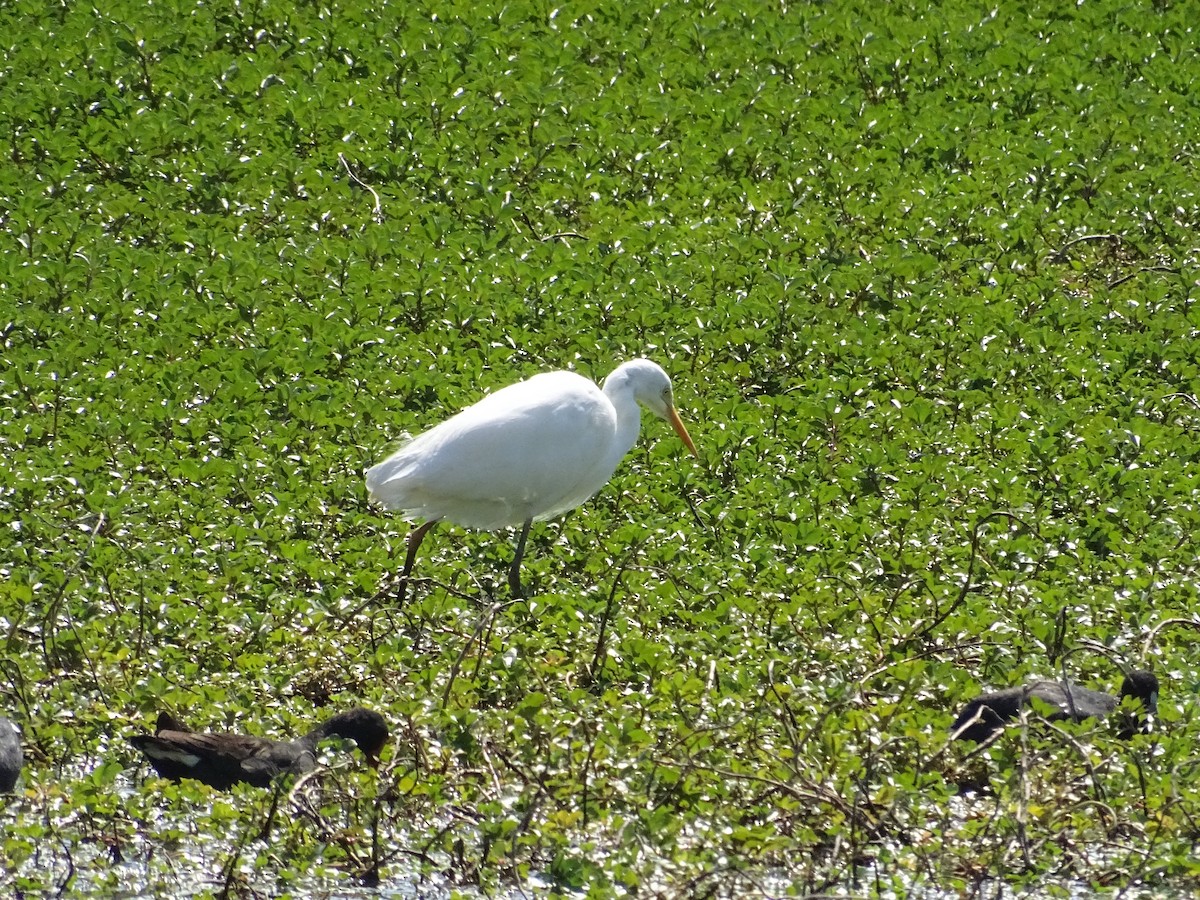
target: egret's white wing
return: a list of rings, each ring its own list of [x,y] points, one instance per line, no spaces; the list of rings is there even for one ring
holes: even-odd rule
[[[591,381],[571,372],[545,373],[496,392],[421,435],[369,470],[366,479],[371,494],[387,507],[402,511],[406,518],[445,519],[464,526],[485,529],[516,525],[530,518],[546,518],[567,510],[586,500],[606,483],[616,465],[611,451],[617,428],[616,413],[610,401]]]

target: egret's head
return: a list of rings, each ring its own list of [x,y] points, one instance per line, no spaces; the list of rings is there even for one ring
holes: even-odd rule
[[[699,456],[696,448],[674,406],[671,379],[661,367],[649,360],[643,359],[634,359],[620,366],[610,377],[618,376],[625,378],[636,400],[658,417],[668,421],[684,443],[694,455]]]

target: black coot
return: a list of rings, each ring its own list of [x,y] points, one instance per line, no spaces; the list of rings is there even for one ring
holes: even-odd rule
[[[386,723],[378,713],[362,708],[354,708],[333,717],[302,737],[292,741],[278,741],[243,735],[192,732],[165,712],[159,715],[156,734],[132,736],[129,741],[142,752],[160,775],[176,781],[186,777],[201,781],[219,789],[227,789],[239,782],[265,787],[277,776],[285,772],[300,773],[311,771],[316,765],[315,751],[318,743],[325,738],[337,736],[354,740],[372,766],[379,765],[379,755],[389,735]]]
[[[1144,670],[1135,670],[1124,677],[1119,697],[1066,682],[1043,680],[1016,687],[981,695],[968,703],[951,728],[951,737],[981,743],[989,741],[1002,730],[1007,722],[1017,717],[1022,707],[1029,707],[1032,697],[1058,710],[1047,716],[1050,720],[1100,718],[1116,710],[1122,698],[1133,697],[1139,700],[1145,712],[1137,721],[1123,723],[1120,734],[1124,739],[1146,729],[1148,715],[1156,713],[1159,684],[1155,674]]]

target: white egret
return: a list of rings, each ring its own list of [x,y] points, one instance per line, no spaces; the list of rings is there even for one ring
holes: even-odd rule
[[[673,404],[671,380],[663,369],[650,360],[636,359],[620,365],[605,379],[603,390],[587,378],[569,371],[546,372],[499,390],[410,441],[365,473],[371,497],[410,520],[424,520],[410,533],[401,589],[406,584],[422,539],[442,519],[466,527],[484,530],[522,526],[508,578],[514,596],[521,596],[519,569],[532,521],[548,519],[579,506],[605,485],[638,436],[640,423],[639,403],[670,424],[695,456],[697,451]]]

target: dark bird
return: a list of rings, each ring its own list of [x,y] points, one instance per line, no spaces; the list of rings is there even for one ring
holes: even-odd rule
[[[1117,709],[1124,697],[1132,697],[1140,701],[1146,716],[1156,713],[1159,684],[1154,673],[1136,669],[1125,676],[1119,697],[1081,687],[1070,682],[1042,680],[1025,685],[981,695],[968,703],[951,728],[951,737],[981,743],[988,742],[1003,729],[1006,723],[1018,716],[1022,708],[1036,709],[1030,701],[1035,698],[1056,710],[1045,717],[1051,720],[1101,718]],[[1122,724],[1120,736],[1125,739],[1146,728],[1146,718],[1144,714]]]
[[[380,753],[389,736],[387,725],[378,713],[362,708],[354,708],[334,716],[305,735],[293,741],[277,741],[245,735],[193,732],[166,712],[159,714],[155,735],[138,735],[128,738],[133,746],[143,753],[159,775],[177,781],[185,777],[201,781],[223,791],[240,782],[266,788],[276,776],[285,773],[299,774],[313,770],[316,764],[316,747],[321,740],[336,736],[353,740],[373,767],[378,766]]]
[[[9,793],[13,791],[24,763],[24,756],[20,740],[20,730],[17,725],[7,718],[0,717],[0,793]]]

